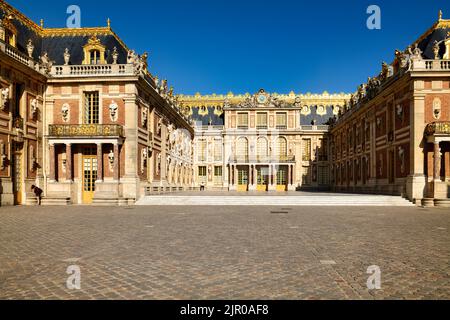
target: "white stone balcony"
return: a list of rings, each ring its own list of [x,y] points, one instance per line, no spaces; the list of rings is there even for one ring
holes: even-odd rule
[[[16,48],[0,40],[0,51],[4,52],[7,55],[20,63],[38,71],[39,71],[39,68],[36,68],[37,64],[32,58],[25,54],[21,52]]]
[[[53,78],[64,77],[81,77],[79,76],[88,77],[90,76],[95,77],[107,75],[108,76],[122,76],[126,75],[133,76],[135,75],[133,65],[129,64],[101,64],[97,65],[71,65],[53,66],[51,70],[50,74]]]
[[[413,59],[412,62],[412,71],[450,71],[450,60],[421,60]]]

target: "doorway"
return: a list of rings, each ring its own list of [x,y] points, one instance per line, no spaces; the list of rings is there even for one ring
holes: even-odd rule
[[[268,191],[269,179],[269,167],[257,167],[257,191]]]
[[[248,191],[249,176],[249,172],[248,167],[239,167],[237,168],[238,174],[238,182],[237,191],[241,192],[245,192]]]
[[[96,152],[95,147],[90,148],[85,148],[83,151],[82,161],[83,169],[83,183],[82,196],[83,204],[91,204],[93,201],[95,189],[95,182],[97,178],[98,165]]]
[[[286,166],[280,166],[277,171],[276,180],[277,178],[277,186],[276,188],[278,192],[283,192],[287,191],[287,181],[288,171]]]

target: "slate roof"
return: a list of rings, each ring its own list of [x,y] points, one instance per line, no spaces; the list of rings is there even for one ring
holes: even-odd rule
[[[300,125],[312,125],[313,120],[315,120],[315,125],[326,125],[329,120],[334,117],[332,106],[326,106],[326,114],[322,115],[317,114],[317,106],[311,106],[311,112],[309,115],[305,115],[301,114],[300,119]],[[208,113],[207,115],[199,115],[199,107],[192,107],[192,113],[191,118],[196,122],[200,122],[203,126],[209,125],[211,120],[211,125],[218,126],[224,126],[224,114],[218,116],[214,113],[215,107],[207,107]]]
[[[423,52],[423,59],[434,59],[434,53],[433,49],[435,41],[440,42],[448,38],[448,34],[450,31],[450,23],[446,23],[441,25],[438,25],[431,29],[423,36],[418,40],[418,46]],[[443,41],[440,45],[440,49],[439,54],[441,58],[445,54],[445,45]]]
[[[211,125],[218,126],[223,126],[224,124],[224,115],[223,113],[220,117],[214,113],[215,109],[214,107],[207,107],[208,113],[208,114],[203,116],[199,114],[199,108],[193,106],[192,110],[192,114],[191,116],[194,121],[198,123],[199,121],[204,126],[209,125],[211,120]]]
[[[310,115],[305,115],[301,114],[300,119],[300,125],[304,126],[305,125],[312,125],[312,121],[315,121],[315,125],[325,125],[329,120],[329,119],[334,117],[332,106],[326,106],[326,114],[322,115],[317,114],[317,107],[319,106],[312,106],[314,107],[310,107],[311,111]]]
[[[75,65],[81,65],[84,58],[83,48],[86,44],[91,36],[68,35],[66,36],[44,37],[42,40],[42,52],[47,52],[51,60],[55,61],[56,66],[64,64],[64,54],[65,48],[68,48],[71,55],[70,64]],[[119,41],[112,35],[98,35],[97,37],[106,48],[106,59],[108,63],[112,63],[112,52],[115,46],[117,49],[119,54],[118,61],[119,64],[125,64],[127,61],[127,49],[123,47]]]
[[[24,16],[17,14],[12,21],[17,30],[17,49],[27,55],[27,45],[29,40],[32,40],[34,47],[33,57],[37,62],[44,52],[47,52],[49,57],[56,65],[60,65],[64,64],[64,52],[65,48],[69,49],[71,56],[71,64],[77,65],[82,63],[84,58],[83,47],[94,34],[106,48],[106,58],[108,63],[112,62],[111,54],[115,46],[119,54],[118,63],[122,64],[126,63],[127,59],[128,50],[121,40],[108,27],[100,28],[62,29],[43,29]],[[4,8],[0,6],[0,18],[5,20],[5,12]],[[5,3],[1,5],[14,9]],[[100,30],[99,33],[96,29]]]

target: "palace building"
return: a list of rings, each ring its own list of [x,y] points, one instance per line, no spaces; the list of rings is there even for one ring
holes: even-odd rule
[[[396,194],[404,196],[419,205],[449,205],[450,189],[450,20],[444,20],[440,11],[438,21],[404,51],[396,50],[393,64],[383,63],[381,73],[360,86],[330,129],[332,157],[331,163],[332,185],[334,190],[341,191]]]
[[[105,28],[49,28],[35,23],[4,1],[0,0],[0,205],[32,205],[37,203],[36,187],[43,191],[42,205],[86,204],[109,205],[130,205],[143,197],[155,194],[193,190],[213,190],[247,192],[279,192],[313,190],[401,195],[418,205],[435,206],[450,206],[450,20],[440,19],[406,50],[396,50],[392,63],[383,63],[381,72],[360,86],[354,94],[271,93],[262,89],[255,93],[216,95],[174,95],[174,89],[151,73],[147,53],[137,54],[114,32],[108,19]]]
[[[37,200],[31,188],[34,184],[44,191],[43,204],[132,204],[148,190],[181,190],[192,186],[192,141],[194,132],[189,119],[179,112],[173,90],[168,88],[167,80],[160,81],[148,71],[147,54],[138,55],[127,47],[121,39],[113,32],[109,20],[107,26],[102,28],[52,29],[36,24],[2,0],[0,6],[0,74],[1,96],[0,107],[0,201],[2,205],[13,204],[34,204]]]
[[[296,94],[292,92],[287,95],[266,93],[262,88],[258,93],[241,95],[218,95],[202,96],[198,94],[194,96],[179,96],[182,106],[182,112],[194,119],[195,127],[194,146],[195,184],[213,190],[248,191],[294,191],[300,188],[329,189],[330,175],[328,126],[330,119],[337,116],[351,95],[339,94]]]

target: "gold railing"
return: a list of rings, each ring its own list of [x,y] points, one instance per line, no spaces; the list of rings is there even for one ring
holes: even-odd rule
[[[450,122],[436,122],[428,124],[425,130],[425,136],[432,136],[436,134],[450,134]]]
[[[122,125],[112,125],[90,124],[80,124],[78,125],[49,125],[49,135],[57,137],[79,137],[81,136],[86,137],[93,136],[97,137],[101,136],[114,137],[124,137]]]

